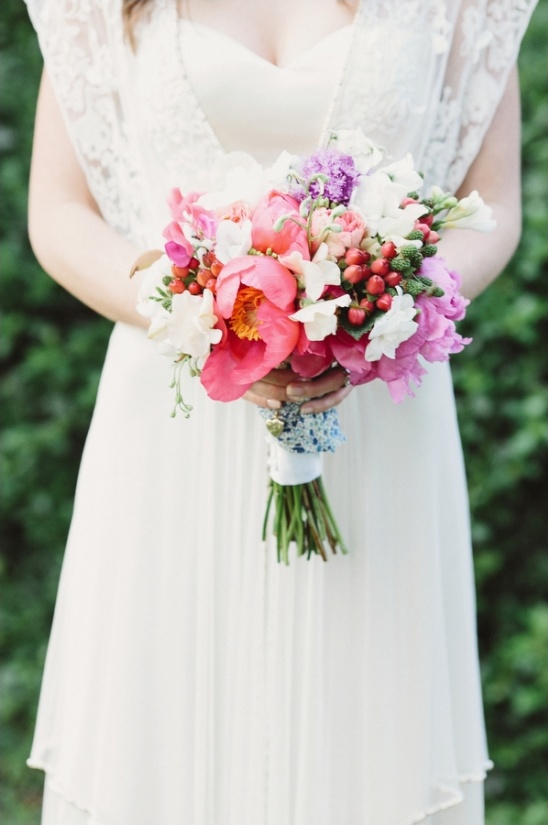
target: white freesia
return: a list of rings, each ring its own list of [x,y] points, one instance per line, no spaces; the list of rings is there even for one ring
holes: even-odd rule
[[[160,298],[157,288],[165,291],[166,287],[162,280],[167,277],[172,278],[172,263],[168,256],[164,254],[144,271],[138,295],[137,311],[144,317],[149,318],[166,313],[162,306],[161,301],[153,300],[153,297]]]
[[[478,192],[474,190],[466,197],[460,200],[447,214],[442,220],[441,224],[445,229],[452,228],[471,229],[484,232],[492,231],[496,225],[496,221],[492,219],[492,208],[485,204]]]
[[[378,360],[384,355],[394,360],[397,347],[412,336],[418,328],[418,323],[412,320],[416,314],[413,297],[408,294],[403,294],[399,286],[397,290],[398,294],[394,296],[391,307],[384,315],[377,320],[369,334],[370,341],[365,351],[365,360],[370,362]]]
[[[250,155],[244,152],[230,152],[217,159],[213,165],[211,172],[211,182],[207,193],[199,198],[198,203],[205,208],[214,210],[240,200],[253,204],[265,196],[271,187],[270,182],[262,166]]]
[[[376,144],[368,138],[362,130],[359,128],[354,130],[338,130],[332,134],[329,143],[335,144],[336,148],[344,154],[352,156],[357,169],[363,174],[367,174],[370,170],[379,164],[385,158],[385,153],[384,149]]]
[[[317,301],[327,285],[341,285],[341,271],[336,263],[327,259],[328,247],[326,243],[321,243],[316,253],[311,261],[304,260],[300,252],[294,251],[289,255],[279,257],[280,262],[296,274],[299,278],[300,285],[305,288],[306,296],[313,301]]]
[[[216,234],[216,239],[215,256],[223,265],[234,258],[248,253],[252,244],[252,222],[247,218],[246,220],[238,222],[230,220],[223,220],[218,223]]]
[[[328,300],[322,300],[308,304],[289,317],[293,320],[300,322],[304,324],[306,336],[311,341],[319,341],[324,340],[327,336],[336,333],[337,323],[336,311],[338,307],[347,306],[351,303],[351,299],[350,295],[346,294],[337,298]]]

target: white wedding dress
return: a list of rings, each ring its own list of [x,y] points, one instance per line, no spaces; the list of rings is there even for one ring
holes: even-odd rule
[[[185,398],[195,407],[190,420],[171,419],[170,366],[141,331],[117,323],[111,339],[83,461],[49,649],[30,765],[47,772],[43,825],[443,825],[483,825],[482,781],[488,767],[477,660],[474,595],[465,480],[448,366],[433,366],[415,398],[394,406],[384,385],[374,383],[356,389],[339,409],[348,441],[327,459],[324,476],[338,521],[350,549],[349,556],[276,563],[274,546],[259,541],[267,486],[265,425],[250,403],[211,403],[197,380],[186,381]],[[172,185],[187,191],[207,185],[207,171],[224,150],[243,149],[270,163],[283,147],[293,152],[313,151],[327,128],[360,126],[397,156],[410,150],[435,182],[457,186],[481,143],[514,59],[531,4],[502,3],[491,13],[480,3],[362,2],[353,25],[336,31],[281,70],[218,31],[176,19],[168,0],[155,4],[151,19],[141,26],[135,55],[123,41],[119,4],[113,0],[30,0],[30,11],[77,151],[106,221],[145,248],[157,245],[167,217],[165,195]]]

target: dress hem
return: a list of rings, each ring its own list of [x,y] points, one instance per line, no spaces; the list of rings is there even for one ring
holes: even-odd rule
[[[89,808],[82,805],[71,798],[56,782],[55,772],[43,762],[30,758],[25,762],[29,768],[43,771],[45,775],[45,783],[52,792],[58,796],[65,802],[90,817],[88,825],[105,825],[105,821]],[[421,813],[406,821],[402,821],[399,825],[418,825],[429,817],[460,804],[464,798],[462,793],[455,793],[454,789],[439,784],[437,787],[445,793],[452,794],[452,798]],[[487,772],[495,766],[491,760],[486,760],[482,769],[476,772],[466,773],[458,776],[456,780],[459,785],[475,782],[483,782],[486,778]]]

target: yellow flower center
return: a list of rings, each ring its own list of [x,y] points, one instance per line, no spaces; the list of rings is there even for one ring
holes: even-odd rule
[[[232,315],[229,321],[229,326],[239,338],[250,340],[259,340],[260,337],[258,328],[261,322],[257,319],[257,310],[264,297],[264,293],[252,287],[248,286],[241,288],[238,292],[234,305]]]

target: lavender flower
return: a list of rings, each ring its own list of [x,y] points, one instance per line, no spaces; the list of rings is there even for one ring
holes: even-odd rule
[[[328,148],[318,150],[303,161],[301,172],[303,178],[308,181],[316,174],[325,175],[328,179],[323,188],[323,195],[331,201],[347,206],[360,175],[351,156],[342,153],[334,148]],[[309,194],[316,199],[322,192],[322,183],[314,180],[309,186]],[[302,200],[308,195],[303,186],[298,184],[292,194],[297,200]]]

